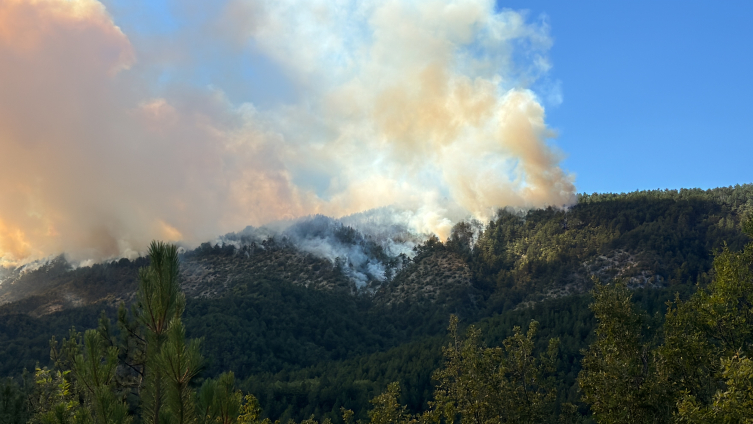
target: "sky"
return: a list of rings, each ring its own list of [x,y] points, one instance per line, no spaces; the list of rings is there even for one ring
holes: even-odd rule
[[[625,192],[648,189],[711,188],[753,182],[750,162],[753,152],[753,28],[748,18],[753,15],[753,1],[644,1],[622,2],[585,1],[570,2],[529,0],[498,3],[498,6],[529,10],[530,17],[546,15],[553,41],[550,56],[553,66],[549,77],[561,84],[562,104],[547,106],[547,123],[559,132],[556,142],[568,156],[562,166],[575,174],[578,192]]]
[[[548,125],[559,134],[553,142],[567,155],[562,167],[576,175],[577,192],[625,192],[650,189],[711,188],[753,182],[750,164],[753,151],[753,27],[748,19],[753,13],[753,1],[641,1],[627,2],[534,0],[496,1],[496,10],[509,9],[524,12],[531,21],[545,20],[553,43],[549,53],[552,68],[545,79],[533,87],[543,96]],[[230,94],[235,100],[261,103],[290,101],[292,89],[274,78],[275,68],[260,57],[238,57],[211,70],[189,76],[197,83],[210,83],[219,77],[240,90]],[[117,23],[135,33],[168,33],[192,22],[169,0],[135,2],[112,0],[106,3],[115,12]]]
[[[305,3],[281,0],[5,0],[0,11],[0,182],[0,264],[17,264],[62,252],[79,261],[138,255],[152,238],[195,244],[247,226],[317,214],[339,217],[387,206],[416,231],[446,237],[455,221],[470,218],[488,220],[499,207],[572,206],[578,192],[624,192],[641,189],[724,186],[751,182],[745,167],[751,155],[751,31],[743,20],[752,10],[748,2],[634,2],[630,3],[536,1],[496,3],[492,0],[312,0]]]

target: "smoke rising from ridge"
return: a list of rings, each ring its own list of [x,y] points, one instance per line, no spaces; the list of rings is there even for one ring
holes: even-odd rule
[[[523,14],[506,10],[496,12],[492,1],[468,0],[400,2],[303,2],[231,0],[198,25],[166,37],[124,33],[115,17],[97,0],[6,0],[0,4],[0,227],[0,263],[15,264],[67,251],[73,260],[137,255],[152,238],[197,243],[249,225],[316,214],[340,217],[393,204],[410,212],[410,231],[447,236],[453,223],[467,217],[489,218],[499,206],[528,207],[569,204],[574,201],[573,177],[559,167],[561,155],[548,141],[555,135],[546,126],[544,108],[528,87],[550,69],[546,54],[551,45],[546,22],[528,22]],[[171,79],[169,70],[195,68],[196,51],[216,51],[269,63],[293,93],[269,106],[229,100],[236,87],[230,83],[193,84]],[[250,78],[243,83],[265,85],[264,75]]]
[[[402,219],[413,212],[396,210],[393,208],[382,208],[337,219],[320,215],[305,217],[290,221],[276,222],[259,228],[247,227],[243,231],[225,234],[217,239],[214,244],[223,246],[232,245],[241,252],[252,255],[256,249],[271,249],[291,246],[296,249],[330,261],[352,280],[358,289],[362,289],[371,283],[380,283],[403,267],[415,254],[413,248],[425,241],[427,234],[415,234],[410,227],[409,220]]]

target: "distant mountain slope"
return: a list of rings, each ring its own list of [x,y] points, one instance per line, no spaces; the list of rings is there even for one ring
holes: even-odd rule
[[[196,250],[182,254],[181,271],[181,283],[184,291],[188,297],[221,297],[240,280],[248,278],[263,280],[268,278],[314,289],[351,293],[355,291],[355,284],[329,261],[295,249],[286,245],[277,245],[270,239],[261,247],[253,250],[246,248],[237,250],[231,244],[224,247],[204,245]],[[146,259],[123,260],[74,269],[61,257],[32,271],[25,272],[8,279],[1,285],[0,298],[6,303],[0,306],[0,314],[25,313],[35,316],[40,316],[66,309],[97,303],[105,303],[114,308],[120,301],[131,302],[137,287],[137,273],[139,268],[147,264]]]
[[[439,302],[446,303],[442,296],[472,296],[472,273],[464,258],[452,251],[441,249],[436,249],[418,255],[392,279],[381,286],[374,296],[375,302],[388,305],[404,303],[430,302],[434,303]]]
[[[181,266],[181,284],[188,297],[220,297],[241,280],[250,279],[262,280],[270,278],[313,289],[352,293],[356,290],[355,284],[349,279],[330,261],[299,250],[285,244],[278,244],[273,240],[268,240],[258,246],[244,246],[238,250],[230,244],[223,248],[204,245],[195,251],[184,254]]]
[[[405,302],[454,302],[458,290],[472,294],[468,300],[478,308],[497,309],[585,291],[594,277],[606,280],[617,277],[628,279],[632,286],[669,286],[707,281],[713,251],[726,243],[737,249],[747,239],[740,231],[740,220],[753,212],[753,185],[709,190],[662,190],[619,194],[580,195],[578,204],[568,209],[502,210],[490,223],[459,223],[446,243],[416,235],[389,219],[396,212],[386,209],[341,220],[316,216],[284,224],[275,229],[250,227],[238,233],[230,233],[183,255],[183,287],[189,297],[214,297],[226,295],[239,278],[267,277],[318,290],[332,290],[372,297],[377,305]],[[38,316],[67,308],[102,302],[114,305],[134,295],[136,270],[145,264],[144,259],[118,261],[73,269],[61,256],[35,269],[6,270],[0,289],[0,313],[27,313]]]
[[[62,257],[58,257],[48,263],[29,271],[22,270],[14,272],[0,284],[0,315],[12,313],[25,313],[34,316],[40,316],[72,308],[99,303],[106,303],[113,305],[131,298],[136,286],[138,269],[148,263],[143,257],[131,262],[127,259],[75,269]]]
[[[580,350],[590,336],[594,320],[587,308],[592,278],[626,280],[649,312],[657,311],[676,293],[685,296],[709,282],[713,252],[725,244],[739,250],[749,239],[741,231],[741,221],[753,213],[753,185],[707,190],[653,191],[622,194],[581,195],[578,204],[568,209],[502,210],[488,223],[469,222],[456,224],[448,240],[424,239],[387,220],[388,228],[371,218],[379,231],[324,217],[312,217],[273,231],[249,228],[182,254],[183,289],[188,296],[185,319],[189,337],[203,337],[207,378],[228,369],[235,371],[245,388],[256,394],[271,418],[337,417],[341,406],[352,407],[362,415],[368,408],[367,400],[394,379],[404,383],[403,402],[418,410],[431,394],[431,372],[442,354],[438,350],[451,312],[459,315],[463,324],[478,322],[490,344],[497,344],[510,333],[513,325],[526,325],[532,318],[542,322],[539,345],[552,336],[561,336],[563,356],[558,368],[562,376],[561,399],[575,399]],[[49,337],[63,338],[72,324],[80,329],[94,327],[100,309],[114,317],[117,303],[133,299],[138,268],[147,264],[145,259],[127,260],[76,268],[59,258],[33,269],[5,270],[0,292],[0,324],[0,375],[16,375],[23,369],[49,363]]]
[[[606,281],[617,276],[630,280],[637,286],[646,284],[664,286],[692,285],[707,283],[714,250],[726,243],[734,249],[741,248],[748,238],[741,231],[741,220],[753,212],[753,184],[735,187],[710,190],[652,191],[613,195],[582,195],[578,204],[567,210],[548,209],[523,212],[504,211],[486,227],[469,258],[476,282],[490,293],[489,306],[493,309],[511,307],[523,301],[535,301],[569,292],[578,292],[588,289],[592,275]]]

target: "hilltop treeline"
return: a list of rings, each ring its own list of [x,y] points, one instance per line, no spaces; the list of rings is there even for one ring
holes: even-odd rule
[[[486,364],[482,375],[499,373],[474,389],[483,392],[505,385],[509,401],[518,382],[504,368],[517,353],[536,360],[541,382],[533,385],[540,398],[528,422],[591,419],[601,422],[659,421],[712,422],[733,408],[745,379],[746,337],[739,321],[730,323],[728,331],[735,332],[739,353],[714,338],[716,333],[700,325],[716,315],[745,317],[746,291],[718,294],[726,286],[711,265],[727,261],[743,271],[747,253],[740,253],[749,239],[741,228],[753,209],[751,186],[710,190],[655,191],[613,195],[582,195],[578,204],[567,210],[502,211],[478,233],[476,225],[459,224],[445,242],[433,239],[418,248],[413,260],[402,265],[373,296],[353,296],[341,291],[313,290],[291,284],[268,267],[239,279],[219,298],[188,299],[182,319],[187,339],[203,338],[203,366],[190,385],[197,390],[204,384],[219,384],[219,374],[232,369],[234,390],[244,391],[240,403],[258,412],[255,419],[343,421],[343,411],[353,410],[353,420],[416,420],[439,419],[437,396],[455,405],[460,418],[462,400],[436,391],[453,383],[449,369],[459,370],[473,361]],[[95,328],[96,306],[66,310],[32,319],[16,304],[15,310],[1,318],[6,329],[0,332],[0,372],[15,379],[6,381],[3,393],[21,403],[29,417],[29,394],[39,389],[30,374],[20,377],[21,369],[48,366],[51,382],[56,378],[47,343],[51,335],[69,338],[67,330],[73,323],[79,328]],[[429,299],[400,297],[395,287],[454,278],[442,265],[448,256],[459,258],[469,269],[470,285],[441,286],[442,294]],[[668,339],[668,325],[678,334],[696,334],[697,345],[673,347]],[[705,359],[678,365],[671,351],[702,351]],[[234,257],[231,248],[191,252],[195,255]],[[464,355],[456,351],[454,366],[447,347],[450,339],[467,348]],[[631,335],[624,340],[605,338],[615,327]],[[445,330],[452,314],[460,318],[453,335]],[[138,400],[130,399],[130,416],[139,417]],[[617,384],[623,384],[619,397],[605,398]],[[499,404],[482,412],[501,417]],[[588,378],[594,375],[609,375],[608,383]],[[592,277],[612,284],[593,287]],[[527,343],[532,320],[539,324]],[[711,298],[718,309],[703,310]],[[694,367],[705,370],[703,376],[687,371]],[[107,310],[110,320],[117,321],[116,310]],[[28,331],[13,331],[16,321]],[[723,395],[735,387],[737,397]],[[617,414],[621,410],[630,410],[630,417]],[[115,325],[111,337],[120,337]],[[690,319],[706,312],[705,319]],[[72,388],[76,377],[68,373]],[[553,339],[557,349],[548,349]]]

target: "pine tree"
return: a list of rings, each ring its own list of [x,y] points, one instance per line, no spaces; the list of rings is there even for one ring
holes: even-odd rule
[[[132,421],[128,413],[128,405],[115,394],[115,374],[118,363],[117,348],[113,346],[108,346],[107,342],[97,330],[88,330],[84,333],[82,344],[78,333],[72,330],[70,340],[63,340],[63,347],[73,375],[76,389],[82,395],[87,412],[92,422],[98,424],[128,424]]]
[[[185,332],[181,319],[185,304],[185,298],[179,287],[179,262],[177,246],[155,241],[151,243],[149,250],[150,266],[139,270],[139,289],[137,297],[136,318],[143,328],[144,352],[143,379],[140,392],[142,404],[142,419],[145,424],[189,424],[195,421],[193,395],[190,383],[198,372],[203,361],[200,351],[199,341],[185,342]]]
[[[145,360],[140,395],[142,403],[142,419],[145,424],[162,424],[172,421],[163,407],[167,399],[168,390],[162,355],[163,347],[167,340],[170,326],[180,325],[180,317],[183,311],[185,300],[179,289],[179,275],[177,247],[159,242],[152,242],[149,249],[150,266],[139,270],[139,289],[137,297],[136,318],[145,330]]]
[[[11,378],[6,378],[0,379],[0,423],[5,424],[21,424],[26,423],[29,415],[29,411],[27,398],[31,395],[27,392],[30,385],[23,383],[27,383],[26,373],[21,379],[21,384]]]

